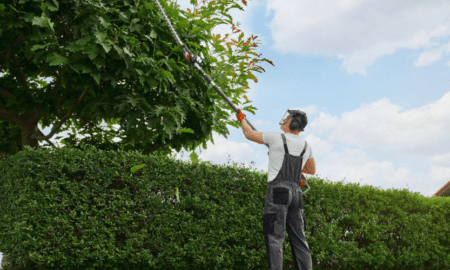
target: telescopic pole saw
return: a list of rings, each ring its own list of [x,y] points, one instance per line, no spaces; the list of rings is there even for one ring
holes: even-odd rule
[[[224,99],[237,114],[239,110],[228,98],[223,92],[214,82],[204,71],[198,64],[197,58],[183,43],[177,34],[172,25],[169,19],[163,9],[159,1],[160,0],[154,0],[162,14],[164,19],[168,25],[169,29],[184,52],[184,56],[188,63],[201,73],[200,74],[214,87],[214,88]],[[257,129],[246,119],[247,122],[253,130],[257,131]],[[309,190],[309,186],[305,181],[307,188],[303,195]]]
[[[158,0],[155,0],[155,2],[162,14],[165,20],[168,25],[171,32],[175,38],[178,44],[180,45],[184,52],[184,56],[190,65],[191,65],[200,72],[202,76],[206,79],[225,100],[232,108],[236,113],[238,113],[238,109],[228,98],[223,92],[214,82],[203,70],[198,64],[197,62],[197,58],[182,42],[175,31],[170,21],[166,15],[161,5]],[[257,131],[255,127],[247,120],[247,122],[251,127],[253,130]]]

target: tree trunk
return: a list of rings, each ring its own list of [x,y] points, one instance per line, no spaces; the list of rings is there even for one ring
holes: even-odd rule
[[[37,123],[33,123],[25,122],[24,123],[19,125],[21,130],[22,146],[22,151],[24,151],[24,146],[27,145],[35,149],[39,148],[39,141],[36,139],[31,137],[31,135],[37,133],[37,134],[41,134],[41,133],[37,125]]]

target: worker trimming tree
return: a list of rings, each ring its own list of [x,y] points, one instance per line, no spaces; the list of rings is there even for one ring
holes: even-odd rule
[[[302,171],[308,174],[315,174],[315,163],[311,148],[299,134],[307,126],[307,117],[305,113],[299,110],[288,110],[279,123],[284,133],[272,132],[262,132],[253,130],[239,109],[237,117],[241,124],[246,138],[257,143],[264,144],[269,147],[269,158],[268,181],[264,210],[263,227],[269,267],[270,270],[283,270],[283,255],[282,248],[287,228],[296,270],[312,270],[312,260],[309,247],[305,235],[306,227],[302,202],[302,191],[300,187],[304,184],[302,180]]]

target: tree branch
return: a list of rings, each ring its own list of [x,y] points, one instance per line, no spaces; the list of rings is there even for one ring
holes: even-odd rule
[[[15,54],[16,53],[12,53],[12,54],[14,61],[15,64],[19,72],[20,76],[20,80],[19,80],[24,88],[25,89],[27,89],[27,86],[25,77],[22,70],[19,62]]]
[[[33,138],[40,140],[45,140],[51,138],[70,117],[71,117],[72,113],[78,105],[79,105],[86,95],[89,89],[89,87],[86,87],[86,88],[77,101],[72,107],[66,114],[59,122],[58,124],[54,125],[51,132],[46,136],[38,136],[35,134],[32,135],[32,139]]]
[[[50,85],[47,87],[51,88],[50,92],[49,90],[49,95],[55,99],[59,104],[60,105],[62,105],[64,103],[65,99],[64,97],[57,97],[57,95],[59,91],[62,84],[61,74],[61,70],[59,70],[59,74],[58,72],[56,76],[57,79],[54,87],[52,89]]]
[[[0,70],[4,70],[4,65],[9,61],[11,53],[11,49],[9,47],[6,51],[6,54],[4,63],[2,63]]]
[[[22,40],[24,36],[25,35],[21,34],[18,39],[17,39],[15,43],[14,43],[9,47],[1,52],[0,53],[1,54],[5,53],[8,49],[12,49],[11,48],[16,46],[19,45],[19,44]]]
[[[55,147],[55,146],[49,139],[45,139],[46,142],[52,146]],[[40,134],[40,135],[45,137],[45,135],[41,132],[42,131],[38,129],[38,130]]]
[[[69,31],[69,32],[72,36],[73,37],[74,36],[71,30],[66,23],[65,20],[63,20],[58,14],[57,16],[60,20],[60,22],[64,24],[64,25]]]
[[[18,125],[20,125],[21,122],[20,115],[16,113],[6,110],[4,105],[0,103],[0,118],[4,118],[12,121]]]
[[[5,97],[7,98],[11,98],[15,96],[9,91],[7,90],[9,89],[1,88],[0,86],[0,95]]]
[[[95,124],[90,121],[89,121],[85,118],[86,116],[73,115],[71,116],[75,118],[79,118],[81,119],[92,126],[96,129],[101,130],[103,132],[104,130],[96,124]],[[89,114],[91,115],[87,115],[89,116],[93,116],[95,114]]]

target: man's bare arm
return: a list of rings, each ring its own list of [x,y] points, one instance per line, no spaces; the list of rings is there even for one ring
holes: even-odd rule
[[[302,171],[303,172],[307,174],[311,174],[311,175],[315,174],[316,170],[315,162],[314,158],[309,158],[305,164],[305,165]]]

